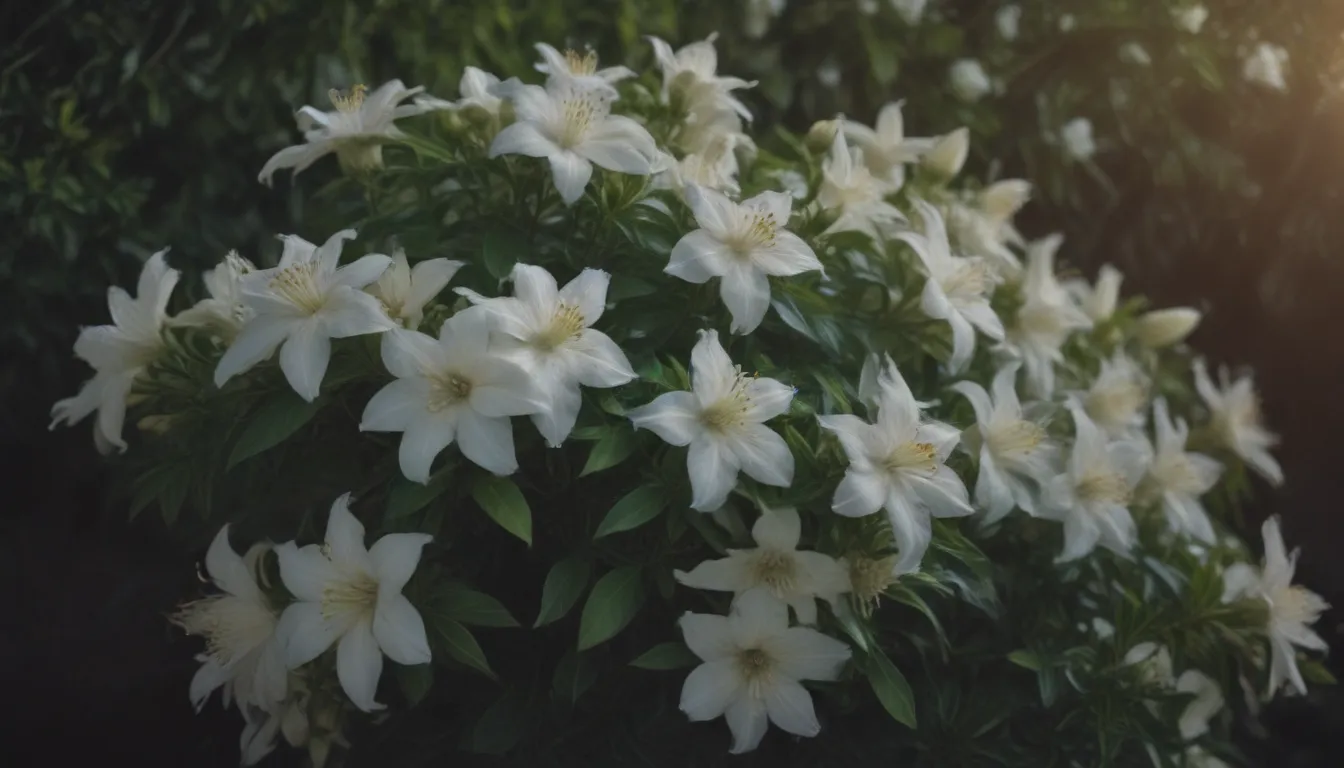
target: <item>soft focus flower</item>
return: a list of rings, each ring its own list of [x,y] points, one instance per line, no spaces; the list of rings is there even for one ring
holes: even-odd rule
[[[1201,30],[1209,15],[1208,9],[1200,3],[1179,8],[1175,8],[1172,12],[1174,20],[1179,28],[1192,34],[1198,34]]]
[[[903,21],[907,24],[913,26],[919,24],[922,18],[929,0],[891,0],[891,4]]]
[[[549,159],[556,188],[565,204],[573,204],[581,196],[591,177],[593,164],[612,171],[641,175],[650,175],[657,150],[655,143],[644,127],[630,118],[611,114],[612,93],[598,88],[586,88],[577,81],[562,79],[543,88],[535,85],[519,85],[509,92],[518,120],[501,131],[490,144],[489,157],[516,154]]]
[[[973,102],[977,101],[992,90],[992,85],[980,62],[974,59],[960,59],[951,66],[949,73],[952,87],[956,96],[964,102]]]
[[[685,199],[688,186],[693,185],[735,196],[741,192],[737,179],[739,165],[735,151],[743,135],[726,131],[714,137],[708,146],[699,152],[687,153],[679,160],[666,153],[660,154],[660,160],[654,167],[656,188],[672,188]]]
[[[1152,61],[1151,57],[1145,48],[1137,42],[1128,42],[1121,46],[1119,53],[1120,59],[1124,62],[1141,66],[1147,66],[1151,65]]]
[[[1103,323],[1112,317],[1118,306],[1120,290],[1124,275],[1109,263],[1100,268],[1095,284],[1090,286],[1085,279],[1079,278],[1070,279],[1064,283],[1064,287],[1076,300],[1080,309],[1095,323]]]
[[[255,266],[235,251],[230,251],[216,267],[202,276],[209,296],[169,320],[172,325],[208,328],[222,335],[224,339],[230,341],[253,314],[253,310],[244,303],[241,294],[240,281],[243,276],[256,270]]]
[[[1121,350],[1117,350],[1111,358],[1101,360],[1099,372],[1087,390],[1070,393],[1085,409],[1089,417],[1111,437],[1122,437],[1142,429],[1148,398],[1148,381],[1138,364]]]
[[[459,85],[459,100],[451,103],[451,107],[467,116],[480,115],[488,119],[498,121],[504,101],[497,91],[501,83],[496,75],[468,65],[464,69]],[[416,103],[422,103],[429,100],[417,98]]]
[[[827,234],[850,230],[862,232],[877,239],[882,230],[906,219],[899,209],[885,201],[885,185],[873,176],[864,163],[862,151],[849,148],[843,131],[837,131],[830,152],[822,165],[823,177],[816,201],[825,209],[837,211],[839,215],[826,231]]]
[[[1070,407],[1075,425],[1074,443],[1064,472],[1046,484],[1040,511],[1041,516],[1062,522],[1064,526],[1064,547],[1056,562],[1070,561],[1089,554],[1099,544],[1123,556],[1127,556],[1136,539],[1136,529],[1128,508],[1134,487],[1142,477],[1147,451],[1146,446],[1135,440],[1126,439],[1108,442],[1105,435],[1077,405]]]
[[[656,37],[647,37],[654,50],[655,59],[663,76],[662,95],[665,104],[673,95],[683,109],[699,118],[730,110],[746,121],[751,119],[751,113],[743,103],[731,93],[735,90],[752,87],[755,83],[732,77],[718,76],[717,71],[717,54],[714,44],[716,34],[703,40],[689,44],[674,52],[669,44]]]
[[[894,102],[886,105],[880,111],[874,128],[849,120],[842,121],[842,127],[848,139],[861,151],[865,163],[875,178],[885,183],[890,191],[898,190],[905,182],[905,165],[918,162],[922,154],[929,152],[934,145],[934,140],[923,138],[907,138],[904,133],[902,102]],[[964,163],[965,151],[960,157]]]
[[[1007,347],[1023,361],[1028,381],[1037,397],[1048,398],[1053,395],[1055,383],[1054,365],[1063,361],[1061,347],[1072,333],[1092,327],[1091,321],[1074,303],[1054,275],[1053,258],[1063,238],[1058,235],[1052,235],[1031,245],[1028,250],[1026,271],[1022,284],[1023,303],[1006,332]]]
[[[1224,705],[1224,699],[1220,686],[1212,679],[1198,670],[1191,669],[1183,672],[1175,682],[1175,690],[1181,693],[1191,694],[1195,697],[1182,712],[1178,725],[1182,738],[1187,741],[1199,738],[1209,731],[1209,721],[1221,711]]]
[[[586,269],[560,289],[550,272],[538,266],[518,264],[513,268],[514,297],[485,298],[460,288],[459,292],[490,313],[495,333],[492,349],[521,359],[547,404],[547,408],[530,416],[550,447],[558,447],[571,433],[582,403],[580,385],[601,388],[617,387],[637,378],[624,353],[607,335],[591,327],[603,315],[610,275],[602,270]]]
[[[1058,22],[1058,27],[1060,31],[1067,32],[1075,28],[1076,24],[1076,20],[1074,16],[1066,13],[1060,16]]]
[[[547,407],[528,370],[490,346],[490,316],[484,308],[471,308],[459,312],[443,324],[438,340],[417,331],[395,329],[383,340],[382,357],[387,370],[397,378],[373,396],[363,412],[360,431],[403,432],[398,458],[403,475],[414,482],[427,483],[433,459],[454,441],[467,459],[496,475],[511,475],[517,468],[510,417],[535,413]]]
[[[1012,363],[999,370],[992,381],[992,395],[977,383],[968,380],[955,383],[949,387],[968,399],[976,415],[976,424],[962,435],[962,448],[978,458],[979,468],[975,491],[975,503],[985,511],[984,523],[990,524],[1001,519],[1017,506],[1034,515],[1041,488],[1054,474],[1058,447],[1051,442],[1043,426],[1025,417],[1015,387],[1019,364]]]
[[[1093,127],[1091,121],[1084,117],[1076,117],[1064,125],[1060,132],[1064,148],[1069,157],[1075,160],[1083,161],[1091,158],[1096,153],[1096,146],[1093,136]]]
[[[878,378],[877,419],[872,425],[850,414],[819,416],[820,425],[836,434],[849,460],[849,467],[835,494],[832,509],[838,514],[853,517],[870,515],[885,508],[900,555],[894,567],[895,573],[915,572],[932,538],[931,518],[971,515],[967,492],[960,478],[944,462],[959,440],[959,431],[948,425],[923,418],[919,405],[890,357]]]
[[[282,149],[268,160],[258,176],[258,180],[269,186],[275,171],[290,167],[296,175],[325,155],[335,152],[343,167],[353,171],[364,171],[382,166],[381,146],[384,141],[401,139],[404,135],[394,124],[395,120],[443,107],[447,102],[434,100],[404,105],[399,103],[424,91],[421,87],[407,89],[400,80],[391,80],[369,94],[363,85],[355,85],[347,95],[334,89],[328,93],[335,110],[326,112],[305,105],[295,114],[298,127],[304,134],[306,143]]]
[[[1258,396],[1249,375],[1230,383],[1228,372],[1225,367],[1220,370],[1221,386],[1215,386],[1209,375],[1202,359],[1195,361],[1193,368],[1196,388],[1211,413],[1212,429],[1222,444],[1273,485],[1281,485],[1284,479],[1280,465],[1267,450],[1278,443],[1278,437],[1267,430],[1262,423]]]
[[[995,14],[995,26],[1001,37],[1007,41],[1014,41],[1018,38],[1022,10],[1020,6],[1014,4],[1001,7]]]
[[[1222,471],[1222,465],[1205,455],[1184,451],[1189,429],[1183,419],[1171,420],[1165,399],[1159,397],[1154,404],[1154,418],[1155,448],[1142,489],[1149,496],[1160,500],[1169,527],[1173,532],[1186,534],[1211,545],[1217,542],[1208,514],[1198,499],[1215,485]]]
[[[1285,77],[1285,69],[1289,61],[1289,55],[1286,49],[1281,46],[1261,41],[1243,61],[1243,77],[1249,82],[1267,87],[1282,92],[1287,91],[1288,87]]]
[[[627,67],[621,66],[598,69],[598,57],[595,51],[590,49],[581,54],[573,50],[567,50],[563,53],[545,43],[536,43],[534,47],[542,57],[542,61],[534,65],[537,71],[548,75],[548,87],[559,82],[571,82],[584,89],[604,89],[614,92],[614,83],[635,76],[634,72]]]
[[[1142,642],[1129,649],[1123,658],[1123,662],[1127,665],[1137,667],[1136,671],[1141,684],[1155,688],[1165,689],[1174,686],[1175,680],[1170,652],[1166,646],[1150,642]]]
[[[1140,344],[1150,349],[1158,349],[1175,344],[1185,339],[1196,328],[1202,317],[1200,311],[1186,307],[1177,307],[1147,312],[1138,319],[1135,325],[1135,335]]]
[[[821,732],[810,695],[798,680],[835,680],[852,653],[845,644],[807,627],[788,627],[788,607],[764,589],[753,589],[735,600],[729,616],[687,613],[679,621],[686,644],[704,663],[692,670],[682,688],[680,708],[693,722],[725,717],[734,738],[733,754],[755,750],[770,723],[794,735],[812,737]]]
[[[416,330],[422,321],[425,305],[438,295],[462,266],[464,262],[440,258],[419,261],[411,268],[403,250],[397,249],[392,255],[391,266],[366,290],[380,301],[389,317],[406,328]]]
[[[1009,245],[1021,245],[1021,237],[1012,223],[1013,217],[1030,198],[1031,185],[1024,180],[1008,179],[995,182],[966,199],[952,201],[946,208],[946,217],[953,244],[964,254],[984,257],[994,266],[999,278],[1017,278],[1022,270],[1022,265]]]
[[[214,378],[217,387],[269,357],[280,347],[280,366],[290,386],[309,403],[316,398],[330,358],[330,339],[383,332],[395,326],[383,311],[377,299],[359,289],[377,280],[392,261],[387,255],[371,254],[338,268],[343,242],[356,237],[353,229],[336,232],[320,247],[295,236],[283,236],[284,248],[278,267],[245,274],[239,283],[244,303],[254,311],[216,366]]]
[[[953,344],[951,356],[947,364],[950,373],[960,373],[969,363],[974,350],[976,329],[994,341],[1002,341],[1004,336],[1003,324],[988,302],[995,283],[993,270],[978,257],[953,256],[943,220],[935,208],[924,201],[916,200],[915,205],[923,220],[924,233],[902,232],[895,236],[910,245],[920,259],[928,276],[921,296],[921,309],[928,317],[948,322],[951,327]]]
[[[745,4],[743,25],[746,36],[752,39],[757,39],[765,35],[772,20],[782,14],[787,4],[787,0],[744,0]]]
[[[1261,526],[1265,552],[1263,564],[1259,569],[1247,563],[1235,563],[1224,572],[1224,602],[1241,598],[1263,600],[1268,609],[1268,624],[1266,628],[1271,650],[1271,660],[1267,696],[1272,696],[1287,683],[1298,693],[1306,695],[1307,689],[1297,665],[1294,646],[1317,651],[1327,651],[1327,644],[1310,628],[1330,606],[1316,594],[1292,583],[1298,551],[1286,552],[1277,517],[1271,517]]]
[[[739,334],[750,333],[760,325],[770,305],[769,276],[790,276],[823,268],[812,248],[798,236],[784,229],[791,215],[792,197],[781,192],[766,191],[738,204],[718,192],[691,185],[686,190],[687,201],[700,227],[681,238],[673,248],[665,272],[689,282],[700,284],[717,277],[720,281],[720,294],[732,317],[731,332]]]
[[[398,664],[413,665],[430,663],[431,653],[421,615],[401,592],[417,568],[423,547],[434,537],[420,533],[394,533],[385,535],[366,550],[364,528],[349,510],[350,494],[337,498],[331,509],[323,545],[296,546],[292,541],[276,546],[282,582],[296,599],[283,612],[278,629],[289,668],[296,668],[310,662],[336,643],[336,672],[342,688],[355,706],[366,712],[385,707],[373,699],[383,665],[383,654]]]
[[[739,471],[765,484],[787,488],[792,482],[795,462],[784,439],[762,423],[787,411],[795,390],[775,380],[744,374],[739,366],[734,366],[719,342],[716,331],[702,331],[691,356],[692,391],[669,392],[627,413],[635,428],[647,428],[672,445],[688,446],[687,467],[692,489],[692,508],[707,512],[720,508],[733,488]]]
[[[132,297],[121,287],[109,287],[108,302],[113,324],[82,328],[74,345],[74,354],[94,368],[94,377],[83,384],[77,395],[56,402],[51,409],[51,429],[62,423],[72,425],[96,410],[98,414],[94,426],[95,444],[100,452],[108,453],[113,446],[124,452],[127,448],[122,432],[128,396],[135,380],[153,360],[162,346],[161,331],[166,319],[166,306],[179,277],[179,272],[168,267],[164,257],[166,249],[153,254],[146,262],[139,277],[136,297]]]
[[[747,550],[728,550],[728,558],[703,562],[688,572],[674,571],[675,578],[684,585],[699,589],[734,592],[736,597],[755,587],[763,587],[792,608],[799,622],[810,625],[815,624],[817,618],[816,597],[834,604],[842,594],[850,591],[849,572],[833,558],[823,553],[797,550],[801,532],[801,520],[795,508],[765,509],[751,530],[758,548]]]

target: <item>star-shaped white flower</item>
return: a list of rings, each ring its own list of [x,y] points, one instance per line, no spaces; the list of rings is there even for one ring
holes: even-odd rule
[[[833,604],[851,589],[848,570],[833,558],[823,553],[797,550],[801,532],[801,518],[793,507],[762,511],[751,532],[757,548],[749,550],[729,550],[727,558],[702,562],[689,572],[674,571],[675,578],[684,585],[699,589],[734,592],[736,597],[755,587],[763,587],[792,608],[799,622],[809,625],[815,624],[817,617],[816,598],[820,597]]]
[[[895,236],[910,245],[921,260],[928,277],[921,298],[921,308],[928,317],[948,322],[952,330],[953,346],[947,365],[951,374],[961,373],[969,363],[974,351],[976,328],[992,340],[1001,342],[1004,337],[1004,326],[990,305],[989,298],[995,288],[995,277],[991,268],[979,258],[953,255],[943,220],[936,209],[925,201],[915,200],[915,206],[924,222],[924,233],[902,232]]]
[[[411,267],[403,250],[397,249],[392,255],[391,266],[366,290],[381,302],[388,316],[406,328],[416,331],[422,320],[425,305],[440,293],[464,263],[460,261],[438,258],[419,261]]]
[[[509,417],[536,413],[546,406],[527,369],[490,345],[490,316],[484,308],[472,308],[459,312],[443,324],[438,340],[417,331],[397,329],[390,333],[382,347],[383,363],[396,379],[376,393],[365,408],[360,425],[361,431],[403,432],[398,457],[403,474],[414,482],[427,483],[434,458],[455,440],[466,459],[499,476],[512,474],[518,467]]]
[[[419,563],[423,546],[434,537],[419,533],[387,533],[366,550],[364,527],[349,510],[350,494],[343,495],[333,503],[323,544],[298,547],[291,541],[276,547],[281,579],[295,599],[283,612],[278,628],[287,664],[292,669],[306,664],[337,644],[336,672],[342,688],[355,706],[366,712],[384,708],[374,698],[385,655],[398,664],[413,665],[430,663],[431,653],[421,615],[401,592]]]
[[[229,251],[221,262],[213,269],[202,276],[209,296],[168,320],[171,325],[208,328],[222,335],[225,340],[231,340],[252,315],[253,311],[243,302],[240,284],[241,278],[257,269],[251,262],[234,251]]]
[[[514,297],[487,298],[462,288],[457,291],[490,314],[497,336],[493,343],[501,353],[517,356],[536,379],[536,384],[548,406],[530,417],[550,446],[558,447],[572,431],[582,403],[580,386],[607,388],[619,386],[637,378],[624,353],[606,334],[592,328],[603,312],[611,275],[601,270],[586,269],[560,289],[553,276],[542,267],[516,264],[512,273]]]
[[[760,325],[770,305],[769,276],[789,276],[823,268],[812,248],[798,236],[784,229],[791,214],[793,198],[781,192],[766,191],[738,204],[716,191],[691,185],[687,187],[686,197],[700,228],[682,237],[673,248],[665,272],[693,283],[703,283],[715,277],[720,278],[720,294],[732,317],[731,332],[741,334],[751,333]]]
[[[1061,522],[1064,527],[1064,546],[1056,562],[1070,561],[1091,553],[1099,543],[1117,554],[1127,557],[1137,538],[1136,528],[1128,508],[1136,485],[1143,475],[1148,454],[1147,445],[1135,440],[1108,441],[1105,435],[1080,407],[1072,404],[1070,408],[1075,425],[1075,438],[1065,471],[1046,484],[1040,511],[1041,516]]]
[[[551,83],[563,80],[573,81],[584,88],[597,88],[615,92],[614,83],[635,76],[634,72],[625,66],[621,66],[598,69],[598,57],[596,52],[590,49],[581,54],[573,50],[567,50],[562,53],[547,43],[536,43],[535,48],[542,57],[542,61],[534,65],[537,71],[548,75],[548,88]]]
[[[1015,388],[1019,364],[1012,363],[999,370],[992,383],[992,398],[980,384],[970,381],[957,382],[949,387],[968,399],[976,414],[976,425],[963,434],[962,448],[978,458],[979,468],[975,490],[975,501],[986,513],[983,521],[988,524],[998,521],[1017,506],[1032,515],[1036,513],[1038,498],[1044,485],[1054,475],[1058,451],[1041,424],[1026,418]]]
[[[959,476],[944,463],[960,439],[959,430],[940,422],[925,419],[915,398],[890,357],[878,378],[877,419],[872,425],[852,415],[818,416],[821,426],[837,434],[850,464],[834,496],[832,510],[847,517],[867,516],[885,508],[900,555],[894,566],[895,573],[915,572],[932,539],[931,517],[952,517],[972,514],[967,491]]]
[[[421,114],[429,110],[442,107],[441,100],[425,100],[407,105],[399,103],[424,91],[421,87],[407,89],[400,80],[391,80],[369,94],[363,85],[356,85],[347,95],[333,89],[329,95],[335,110],[325,112],[306,105],[295,114],[298,127],[304,134],[306,143],[282,149],[268,160],[258,176],[258,180],[270,186],[275,171],[291,167],[295,176],[325,155],[335,152],[342,165],[353,170],[366,170],[382,166],[381,144],[387,141],[401,139],[404,135],[395,125],[395,120]]]
[[[222,686],[225,706],[235,699],[241,710],[253,706],[272,711],[285,699],[288,673],[276,631],[278,615],[258,586],[255,577],[260,559],[270,546],[258,543],[242,558],[231,548],[228,537],[229,526],[225,525],[213,540],[205,559],[206,572],[219,593],[183,605],[173,617],[173,622],[190,634],[206,638],[206,652],[196,658],[203,662],[190,683],[190,699],[199,713],[210,693]]]
[[[1100,269],[1094,285],[1089,285],[1085,279],[1079,278],[1070,279],[1063,283],[1065,288],[1076,300],[1081,310],[1095,323],[1101,323],[1109,320],[1117,309],[1121,284],[1123,280],[1123,274],[1110,264],[1105,264]]]
[[[1154,404],[1155,448],[1141,489],[1147,497],[1159,500],[1170,529],[1174,532],[1189,535],[1207,544],[1214,545],[1216,538],[1209,517],[1199,499],[1215,485],[1222,471],[1221,464],[1202,454],[1186,452],[1185,447],[1189,429],[1183,419],[1171,420],[1165,399],[1159,397]]]
[[[518,121],[505,128],[494,138],[489,151],[490,158],[515,153],[549,160],[556,188],[565,204],[572,204],[580,198],[591,177],[594,164],[609,170],[630,174],[649,175],[657,153],[656,144],[645,128],[630,118],[611,114],[612,93],[604,89],[585,87],[575,80],[561,79],[544,88],[533,85],[520,85],[509,90]]]
[[[1268,450],[1279,442],[1277,437],[1263,426],[1258,397],[1251,378],[1247,375],[1231,383],[1226,367],[1220,370],[1221,386],[1215,385],[1208,374],[1204,361],[1200,359],[1194,362],[1195,387],[1211,413],[1213,431],[1223,444],[1273,485],[1282,485],[1284,478],[1281,467]]]
[[[127,445],[122,436],[127,398],[135,380],[155,358],[162,346],[161,332],[166,320],[166,307],[180,272],[168,267],[164,257],[166,249],[153,255],[146,261],[139,278],[136,297],[132,297],[122,288],[114,286],[108,290],[109,308],[113,324],[82,328],[74,345],[74,354],[94,368],[95,375],[83,385],[77,395],[56,402],[51,409],[51,429],[62,423],[72,425],[95,411],[98,415],[94,425],[95,444],[100,452],[107,453],[114,447],[125,452]]]
[[[886,185],[873,176],[865,164],[862,151],[849,148],[844,131],[837,131],[829,154],[822,164],[823,179],[816,199],[824,209],[838,212],[838,218],[826,229],[827,234],[843,231],[859,231],[877,239],[884,230],[906,220],[901,211],[885,200]]]
[[[1021,287],[1023,303],[1007,329],[1005,347],[1023,361],[1028,381],[1035,395],[1042,398],[1052,397],[1055,386],[1055,365],[1063,361],[1062,346],[1073,333],[1092,327],[1092,322],[1076,305],[1056,278],[1053,269],[1053,259],[1063,238],[1053,235],[1035,243],[1028,249],[1027,265]]]
[[[788,627],[788,607],[763,588],[750,590],[736,599],[728,616],[687,613],[679,621],[686,644],[704,663],[692,670],[683,686],[679,708],[693,721],[705,721],[724,716],[734,737],[733,754],[755,750],[770,724],[798,736],[815,737],[820,731],[810,694],[798,681],[802,680],[835,680],[852,654],[846,644],[806,627]]]
[[[962,126],[945,135],[928,139],[929,145],[920,158],[921,165],[943,179],[950,179],[956,176],[963,167],[968,156],[970,139],[969,128]]]
[[[691,43],[674,52],[669,44],[654,36],[647,37],[654,50],[655,60],[663,76],[662,101],[668,104],[670,97],[675,96],[686,112],[704,116],[727,110],[735,113],[745,120],[751,121],[751,113],[745,105],[731,93],[735,90],[753,87],[756,83],[733,77],[718,76],[717,71],[717,52],[713,44],[717,36],[716,32],[704,40]]]
[[[1271,517],[1261,526],[1265,552],[1263,566],[1259,569],[1247,563],[1235,563],[1224,572],[1224,602],[1239,598],[1263,600],[1268,609],[1268,623],[1265,630],[1269,640],[1271,653],[1268,690],[1266,696],[1272,696],[1287,683],[1298,693],[1305,695],[1308,690],[1297,665],[1294,646],[1325,652],[1328,648],[1325,641],[1310,628],[1330,606],[1317,595],[1303,587],[1292,584],[1298,551],[1288,553],[1285,548],[1277,517]]]
[[[765,426],[764,422],[787,411],[795,390],[775,380],[748,375],[734,365],[719,342],[716,331],[702,331],[691,356],[692,391],[667,392],[645,406],[633,409],[627,414],[636,428],[647,428],[672,445],[688,446],[687,467],[692,489],[692,509],[709,512],[720,508],[735,485],[739,471],[765,484],[785,488],[792,483],[795,462],[783,438]]]
[[[843,120],[842,129],[847,137],[863,154],[864,161],[874,177],[886,184],[893,191],[902,187],[905,180],[905,165],[918,162],[921,156],[933,148],[935,140],[927,138],[909,138],[905,136],[902,110],[903,102],[892,102],[881,108],[873,128],[851,120]]]
[[[1134,434],[1143,428],[1148,400],[1148,378],[1133,359],[1124,354],[1123,350],[1117,350],[1111,358],[1101,360],[1098,375],[1086,390],[1069,392],[1070,396],[1084,407],[1089,417],[1111,437],[1116,438]]]
[[[253,311],[217,365],[214,377],[217,387],[269,357],[280,347],[280,366],[290,386],[309,403],[317,397],[331,355],[330,339],[383,332],[396,326],[384,312],[377,299],[360,289],[377,280],[392,261],[387,255],[371,254],[338,268],[343,242],[356,237],[353,229],[335,233],[320,247],[295,236],[283,236],[284,248],[278,267],[246,273],[239,281],[243,303]]]

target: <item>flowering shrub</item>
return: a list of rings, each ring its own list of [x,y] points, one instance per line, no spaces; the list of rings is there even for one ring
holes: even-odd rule
[[[807,135],[759,130],[738,94],[752,84],[718,72],[713,39],[679,48],[652,41],[654,67],[638,72],[540,43],[535,84],[468,69],[455,102],[394,83],[331,94],[332,109],[300,109],[304,143],[280,151],[259,172],[263,182],[334,161],[349,175],[318,194],[350,229],[281,238],[280,254],[228,255],[203,281],[209,297],[170,314],[178,274],[163,251],[147,260],[136,292],[109,290],[112,324],[82,329],[75,350],[96,375],[52,410],[58,424],[92,418],[95,440],[129,479],[132,515],[151,509],[205,545],[205,595],[180,607],[173,622],[205,642],[189,697],[198,708],[219,697],[242,715],[241,760],[257,762],[281,742],[306,749],[312,763],[409,763],[463,750],[531,764],[699,764],[760,748],[801,766],[928,754],[929,764],[1219,764],[1234,760],[1227,715],[1329,675],[1306,652],[1326,649],[1310,628],[1325,604],[1292,582],[1293,560],[1270,521],[1260,570],[1223,525],[1253,472],[1281,481],[1249,379],[1215,381],[1183,345],[1199,314],[1117,301],[1118,274],[1091,284],[1056,277],[1057,235],[1030,241],[1012,223],[1031,186],[1020,179],[985,185],[959,175],[970,146],[964,130],[935,140],[905,139],[900,104],[885,106],[875,127],[837,119]]]

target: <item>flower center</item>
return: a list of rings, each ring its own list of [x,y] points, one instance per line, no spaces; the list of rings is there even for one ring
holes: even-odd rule
[[[597,53],[590,49],[581,55],[576,51],[570,49],[564,52],[565,63],[573,75],[592,75],[596,73],[598,61]]]
[[[355,84],[348,93],[335,89],[331,89],[328,94],[332,104],[340,112],[346,114],[354,114],[361,110],[367,94],[367,87],[361,84]]]
[[[1306,625],[1315,623],[1326,606],[1317,595],[1299,586],[1288,585],[1268,596],[1272,615],[1276,620],[1287,623]]]
[[[276,625],[275,615],[262,605],[227,594],[220,594],[183,604],[171,620],[189,634],[205,637],[206,652],[219,663],[226,664],[245,655],[270,637]]]
[[[983,297],[990,286],[990,273],[987,267],[978,260],[973,260],[961,266],[953,273],[941,282],[941,286],[948,297],[952,299],[971,299]]]
[[[593,124],[605,116],[608,108],[602,95],[596,91],[571,88],[561,102],[561,123],[556,142],[562,148],[571,149],[583,142]]]
[[[771,588],[777,597],[783,597],[793,592],[797,581],[797,571],[795,559],[787,553],[773,550],[763,550],[757,557],[752,569],[756,581]]]
[[[853,593],[859,603],[860,609],[864,616],[870,616],[878,598],[897,580],[892,573],[892,568],[897,558],[893,556],[877,559],[862,557],[857,557],[850,560],[849,573]]]
[[[271,290],[304,312],[310,315],[317,313],[325,303],[325,297],[318,284],[316,273],[318,266],[316,262],[306,262],[293,265],[282,270],[270,281],[269,286]]]
[[[729,239],[727,243],[739,257],[746,258],[755,250],[773,246],[777,239],[779,224],[772,213],[761,211],[752,211],[743,217],[737,229]]]
[[[1124,426],[1145,403],[1145,388],[1131,380],[1122,380],[1096,387],[1085,397],[1085,408],[1089,415],[1104,426],[1112,428]]]
[[[371,615],[376,604],[378,592],[378,582],[367,574],[358,574],[339,579],[327,585],[322,592],[320,607],[322,618],[327,619],[352,615],[360,616]]]
[[[470,397],[474,384],[468,379],[454,372],[431,378],[430,390],[427,407],[430,412],[436,413],[465,401]]]
[[[739,367],[728,392],[716,402],[701,411],[700,420],[706,427],[721,432],[734,427],[745,426],[745,418],[750,406],[751,400],[747,393],[747,386],[756,377],[744,374]]]
[[[761,698],[773,675],[774,669],[774,661],[769,654],[758,648],[740,650],[736,658],[738,671],[743,681],[747,683],[749,693],[752,697]]]
[[[1167,456],[1155,461],[1149,472],[1164,491],[1171,491],[1179,493],[1198,493],[1204,488],[1193,464],[1184,454],[1177,454]]]
[[[993,454],[1000,457],[1015,457],[1030,453],[1036,449],[1045,439],[1045,430],[1036,424],[1019,419],[993,424],[986,432],[985,438]]]
[[[562,302],[548,325],[534,335],[531,340],[532,345],[543,352],[552,352],[566,342],[576,339],[581,335],[585,327],[585,317],[577,306]]]
[[[885,460],[885,466],[890,472],[909,471],[932,476],[937,470],[937,456],[935,447],[932,443],[911,441],[900,444]]]
[[[1017,318],[1017,324],[1020,330],[1028,335],[1049,336],[1063,334],[1063,325],[1059,313],[1049,306],[1027,306],[1018,311]]]
[[[1124,478],[1114,472],[1093,472],[1084,475],[1076,485],[1076,495],[1085,502],[1125,504],[1130,500],[1130,489]]]

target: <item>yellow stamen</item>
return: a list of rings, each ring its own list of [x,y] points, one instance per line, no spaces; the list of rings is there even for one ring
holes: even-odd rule
[[[739,367],[728,392],[716,402],[703,410],[700,415],[701,422],[706,426],[717,431],[722,431],[734,427],[745,426],[745,417],[751,405],[751,400],[747,393],[747,386],[755,377],[744,374]]]
[[[349,114],[360,111],[364,102],[368,89],[362,84],[355,84],[347,94],[337,89],[331,89],[328,95],[334,107],[340,112]]]
[[[556,141],[562,148],[570,149],[582,143],[591,127],[605,112],[606,106],[600,93],[590,90],[572,89],[562,101],[562,120]]]
[[[849,575],[853,593],[859,604],[861,613],[865,616],[869,616],[874,608],[878,599],[896,580],[892,573],[892,569],[897,557],[893,556],[877,559],[859,556],[849,560]]]
[[[752,571],[757,581],[769,587],[777,597],[783,598],[794,591],[798,577],[795,559],[787,553],[771,550],[763,550],[756,558],[753,564]]]
[[[305,262],[290,266],[280,271],[269,283],[270,289],[310,315],[320,310],[325,302],[325,298],[319,289],[316,277],[317,264],[313,262]]]
[[[352,578],[340,579],[331,583],[323,590],[320,604],[321,614],[324,620],[351,614],[363,615],[371,614],[376,604],[379,584],[371,577],[366,574],[358,574]]]
[[[763,650],[754,648],[741,650],[737,656],[737,670],[742,679],[747,685],[749,695],[755,698],[761,698],[770,685],[774,674],[774,660]]]
[[[933,444],[925,442],[911,442],[900,444],[886,459],[885,466],[890,471],[908,470],[929,475],[935,474],[937,467],[936,449]]]
[[[564,52],[564,58],[571,73],[575,75],[591,75],[596,73],[598,61],[597,53],[591,49],[582,54],[570,49]]]
[[[984,264],[977,260],[960,267],[957,271],[942,281],[941,286],[948,297],[973,298],[982,297],[990,287],[991,280],[989,270]]]
[[[436,377],[431,380],[431,387],[427,407],[430,412],[438,412],[455,405],[468,399],[474,386],[471,381],[459,375],[451,373],[443,376]]]
[[[1036,449],[1045,440],[1045,430],[1035,424],[1022,420],[1016,420],[1008,423],[992,425],[986,432],[986,439],[993,454],[1001,457],[1020,456]]]
[[[1093,472],[1083,476],[1076,485],[1076,493],[1079,498],[1088,502],[1106,502],[1118,504],[1127,504],[1131,496],[1131,492],[1128,484],[1123,477],[1115,473],[1105,472]]]
[[[549,325],[534,335],[531,340],[534,347],[545,352],[551,352],[566,342],[578,338],[586,326],[586,319],[577,306],[562,302],[559,306]]]

